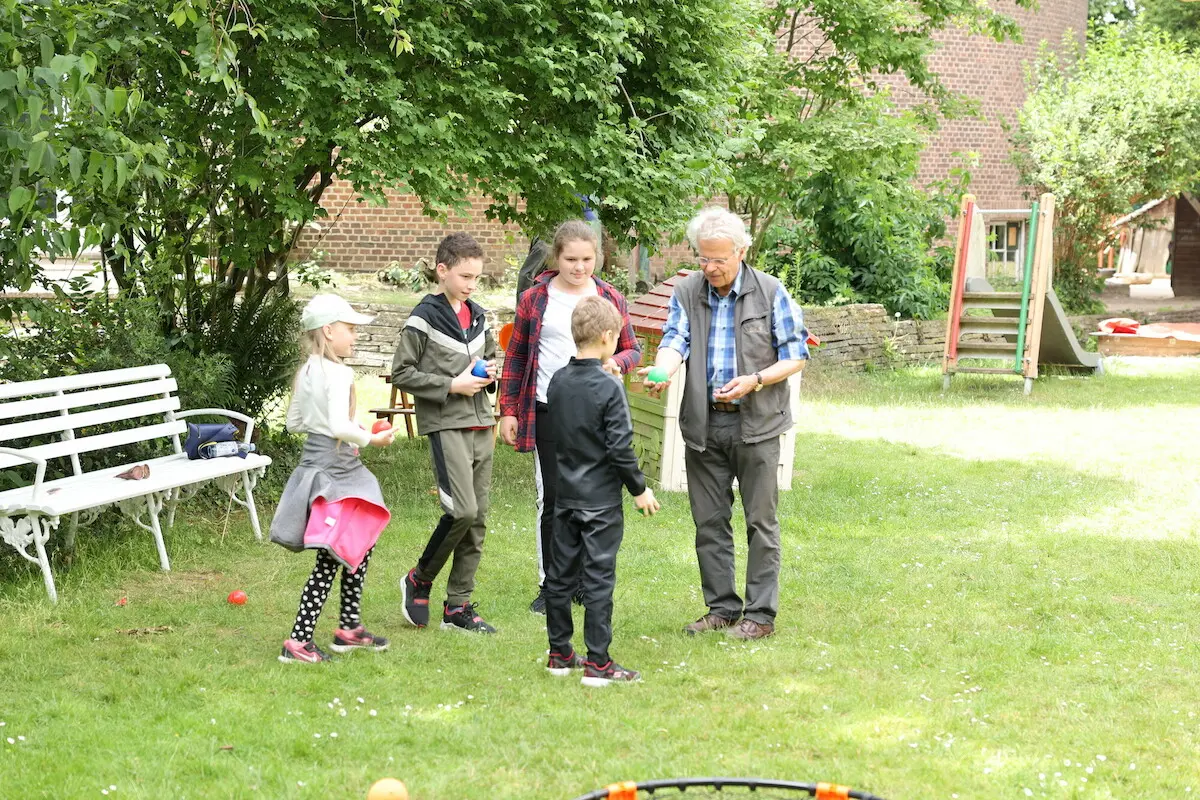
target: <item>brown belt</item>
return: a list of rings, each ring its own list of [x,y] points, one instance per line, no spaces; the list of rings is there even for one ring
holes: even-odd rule
[[[710,402],[709,407],[712,410],[727,413],[735,413],[740,412],[740,405],[735,403],[725,402]]]

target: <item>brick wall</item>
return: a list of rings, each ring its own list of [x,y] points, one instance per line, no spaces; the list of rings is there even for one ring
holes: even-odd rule
[[[981,163],[974,169],[971,189],[984,208],[1018,208],[1030,202],[1011,162],[1011,146],[1002,124],[1013,121],[1026,96],[1025,69],[1034,60],[1043,41],[1058,47],[1069,30],[1081,41],[1086,32],[1088,0],[1056,0],[1040,3],[1038,12],[1017,8],[1011,0],[991,0],[990,6],[1017,19],[1025,33],[1023,43],[998,43],[983,36],[971,36],[961,30],[947,31],[938,37],[941,48],[931,57],[931,68],[941,76],[949,89],[980,100],[982,118],[945,120],[922,155],[920,179],[924,184],[945,176],[956,163],[955,152],[977,152]],[[903,108],[922,99],[901,80],[891,79],[892,94]]]
[[[952,153],[970,151],[980,154],[981,163],[974,173],[972,190],[985,208],[1018,207],[1027,202],[1010,161],[1010,147],[1001,122],[1012,119],[1025,98],[1024,67],[1036,54],[1042,40],[1057,44],[1069,28],[1082,35],[1086,28],[1087,0],[1055,0],[1041,3],[1039,12],[1017,9],[1012,0],[991,0],[994,7],[1014,16],[1026,30],[1023,44],[998,44],[989,39],[956,31],[941,35],[942,47],[932,56],[932,65],[951,89],[979,99],[984,118],[944,122],[923,154],[920,177],[923,184],[944,176],[955,163]],[[519,264],[527,250],[527,242],[514,226],[502,226],[484,219],[485,201],[475,199],[467,216],[439,223],[423,215],[419,202],[413,196],[390,192],[387,207],[371,207],[355,198],[347,183],[337,182],[328,189],[322,202],[330,217],[320,222],[321,229],[304,232],[295,251],[295,258],[305,258],[316,248],[328,253],[324,265],[341,270],[376,271],[395,261],[409,267],[420,258],[432,259],[438,240],[448,232],[465,229],[481,240],[487,254],[486,272],[499,276],[509,264]],[[684,244],[667,247],[651,261],[655,276],[671,273],[670,266],[691,261],[690,249]],[[910,105],[918,99],[900,80],[888,81],[901,105]]]
[[[519,265],[528,250],[528,243],[516,226],[487,221],[485,217],[486,201],[475,197],[466,216],[458,216],[443,223],[423,215],[420,201],[414,196],[391,191],[387,192],[388,206],[372,206],[357,196],[348,183],[337,181],[325,191],[322,203],[329,216],[302,234],[294,253],[296,259],[305,259],[317,250],[326,252],[323,267],[346,271],[378,272],[397,260],[403,267],[410,267],[424,257],[432,266],[438,243],[448,233],[460,231],[471,233],[485,249],[485,273],[499,277],[511,265]]]

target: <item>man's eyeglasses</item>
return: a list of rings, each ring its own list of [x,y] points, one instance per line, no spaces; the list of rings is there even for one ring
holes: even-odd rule
[[[724,258],[714,258],[698,257],[696,260],[699,266],[705,267],[711,264],[712,265],[718,268],[722,268],[729,264],[732,259]]]

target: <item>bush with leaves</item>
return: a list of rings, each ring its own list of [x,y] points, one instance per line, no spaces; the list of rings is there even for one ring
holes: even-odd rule
[[[376,275],[382,283],[396,286],[415,293],[423,293],[429,291],[436,274],[429,266],[425,259],[420,259],[412,267],[403,267],[399,261],[391,261],[386,268]]]
[[[204,330],[196,352],[224,356],[230,365],[233,385],[237,394],[237,409],[253,417],[258,417],[267,405],[288,390],[296,367],[301,359],[300,306],[296,301],[276,288],[268,289],[262,297],[235,296],[231,289],[225,288],[226,302],[218,304],[215,315]]]
[[[239,404],[233,360],[224,353],[194,354],[185,348],[174,348],[157,333],[157,309],[152,300],[112,298],[94,295],[29,301],[30,314],[0,342],[0,381],[25,381],[90,372],[167,363],[178,386],[178,394],[182,408],[236,408]],[[170,453],[166,439],[123,447],[115,452],[101,450],[80,454],[85,471]],[[5,470],[0,483],[6,489],[32,481],[32,471]],[[65,458],[48,461],[48,479],[68,474],[72,465]],[[129,427],[129,422],[90,427],[85,435],[95,435]],[[57,440],[57,434],[46,438],[45,443]]]
[[[943,311],[946,305],[949,256],[939,243],[946,234],[945,218],[952,214],[971,177],[965,167],[954,168],[946,179],[923,190],[915,183],[923,131],[915,117],[889,115],[885,101],[880,99],[844,107],[812,123],[826,131],[826,144],[821,155],[824,168],[809,175],[797,187],[793,221],[780,220],[762,238],[760,257],[764,269],[782,278],[801,303],[828,305],[858,302],[880,303],[907,317],[930,319]]]
[[[1107,26],[1139,26],[1149,29],[1157,29],[1184,42],[1193,52],[1200,52],[1200,7],[1180,0],[1139,0],[1135,3],[1128,0],[1089,0],[1089,15],[1099,33]]]
[[[1097,294],[1102,283],[1095,270],[1097,252],[1116,234],[1107,225],[1140,203],[1200,186],[1200,55],[1192,53],[1160,31],[1112,26],[1097,32],[1083,54],[1077,44],[1062,57],[1046,49],[1031,76],[1030,94],[1020,113],[1014,134],[1015,158],[1024,183],[1056,195],[1055,289],[1066,309],[1080,314],[1102,310]]]
[[[31,313],[4,338],[0,355],[0,381],[26,381],[96,371],[162,364],[170,365],[183,407],[230,407],[239,405],[234,361],[225,352],[195,354],[184,348],[173,347],[157,333],[157,307],[147,298],[128,299],[98,295],[72,295],[61,299],[31,300]]]

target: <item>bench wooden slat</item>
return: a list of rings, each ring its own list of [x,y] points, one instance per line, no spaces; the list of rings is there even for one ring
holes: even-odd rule
[[[62,414],[24,422],[0,425],[0,442],[17,440],[70,430],[77,431],[86,427],[154,415],[160,415],[168,411],[178,411],[181,403],[176,395],[168,398],[164,398],[122,405],[74,414]]]
[[[249,454],[246,459],[235,457],[189,460],[182,453],[142,461],[150,467],[149,477],[143,480],[127,480],[114,477],[130,467],[124,465],[75,476],[45,482],[38,499],[34,501],[32,485],[0,492],[0,508],[19,508],[51,515],[62,515],[159,491],[211,480],[216,477],[236,474],[248,469],[269,466],[271,458],[257,454]]]
[[[23,452],[46,460],[109,448],[181,434],[186,430],[186,425],[182,420],[146,426],[110,433],[85,437],[23,449]],[[4,455],[0,457],[0,469],[6,468],[28,462],[14,456]]]
[[[151,396],[174,393],[178,387],[175,378],[162,379],[67,394],[23,400],[0,405],[0,420],[16,418],[33,415],[40,415],[63,410],[98,405]],[[22,392],[13,396],[22,396],[29,393]]]
[[[50,394],[60,391],[67,392],[90,388],[166,377],[170,375],[170,368],[166,364],[153,366],[113,370],[0,385],[0,400],[33,395]]]

